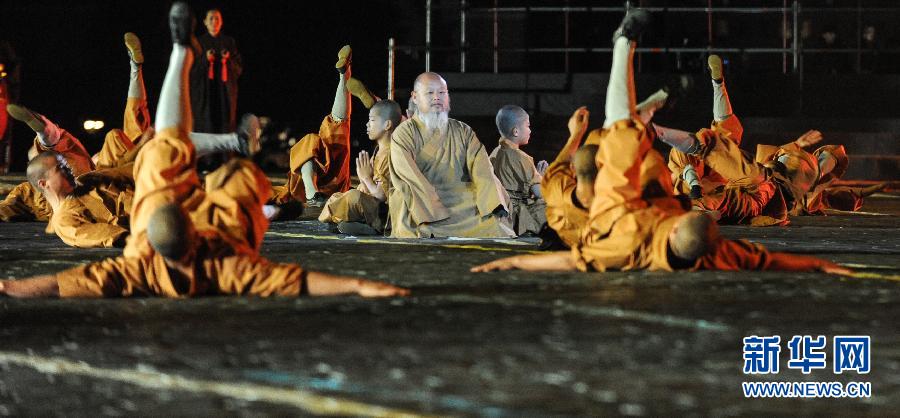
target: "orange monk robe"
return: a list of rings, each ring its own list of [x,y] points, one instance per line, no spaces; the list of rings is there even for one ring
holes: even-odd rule
[[[16,186],[6,197],[0,204],[0,222],[25,222],[29,221],[48,222],[52,214],[52,209],[42,194],[35,189],[30,183],[25,182]]]
[[[326,223],[355,222],[363,222],[380,232],[384,231],[387,225],[387,217],[388,213],[386,202],[380,201],[368,193],[365,185],[361,183],[357,188],[344,193],[338,192],[332,195],[325,204],[318,220]],[[390,145],[383,147],[379,147],[374,156],[373,179],[374,183],[380,188],[386,199],[390,194],[391,187],[390,176]]]
[[[75,177],[94,170],[96,167],[90,156],[80,141],[64,129],[59,128],[60,134],[60,140],[52,147],[44,147],[36,135],[34,141],[34,146],[39,152],[48,151],[53,151],[64,156]]]
[[[210,295],[298,296],[303,292],[306,273],[299,265],[274,263],[256,255],[236,254],[228,244],[222,242],[216,234],[207,232],[199,234],[195,257],[198,261],[193,278],[187,278],[173,273],[168,269],[162,256],[154,253],[139,257],[120,256],[66,270],[55,275],[59,286],[60,297],[119,297],[138,296],[187,297]]]
[[[128,151],[134,149],[142,135],[150,127],[150,120],[149,111],[146,99],[128,97],[126,101],[126,105],[123,120],[123,129],[111,129],[106,136],[102,148],[95,157],[97,168],[108,168],[118,166]]]
[[[707,168],[717,173],[726,183],[706,192],[702,198],[693,201],[694,206],[700,209],[719,212],[719,224],[746,224],[758,226],[785,225],[789,223],[788,211],[791,203],[791,194],[784,179],[773,171],[750,159],[744,151],[726,135],[697,135],[702,144],[700,151],[696,156],[702,160]]]
[[[220,294],[297,296],[303,291],[306,272],[297,265],[272,263],[258,256],[258,248],[268,222],[262,214],[262,205],[271,192],[267,179],[257,167],[247,160],[233,160],[207,176],[207,191],[200,189],[196,172],[194,150],[187,133],[167,128],[143,147],[137,158],[135,175],[136,185],[134,209],[131,224],[132,233],[123,256],[69,269],[56,275],[61,297],[95,297],[142,296],[185,297]],[[146,237],[147,222],[157,207],[178,201],[188,212],[196,229],[197,235],[192,257],[196,266],[192,278],[168,270],[163,256],[155,252]]]
[[[594,185],[594,199],[591,205],[588,224],[583,228],[580,242],[571,248],[578,269],[603,271],[610,269],[626,270],[637,269],[670,269],[666,260],[666,250],[667,240],[664,235],[654,239],[656,231],[669,231],[674,221],[674,217],[684,212],[677,199],[667,197],[655,198],[655,205],[642,198],[644,192],[640,180],[641,166],[650,154],[650,159],[665,168],[661,156],[654,158],[651,154],[659,154],[651,147],[652,141],[640,122],[623,120],[615,123],[608,130],[604,138],[596,143],[599,147],[595,160],[599,170]]]
[[[49,228],[68,245],[80,248],[111,247],[124,245],[128,233],[129,213],[133,196],[133,185],[118,183],[111,178],[107,183],[89,187],[78,186],[73,193],[65,198],[49,220]],[[89,174],[93,176],[100,175],[103,169]]]
[[[542,192],[547,203],[547,221],[549,226],[555,230],[565,244],[570,248],[579,243],[584,228],[588,225],[589,215],[589,210],[580,205],[575,195],[577,180],[566,149],[563,149],[554,162],[550,165],[545,173],[542,185]],[[659,153],[648,153],[644,158],[639,168],[639,180],[643,197],[650,199],[667,196],[672,188],[669,172],[665,165],[665,161]],[[584,145],[599,145],[609,132],[605,129],[596,129],[590,132]]]
[[[315,184],[318,191],[324,194],[329,195],[339,192],[347,192],[350,188],[350,141],[349,137],[350,121],[349,117],[341,121],[336,121],[329,115],[324,118],[317,135],[312,133],[305,136],[291,148],[289,165],[288,182],[283,186],[275,187],[273,202],[278,203],[283,203],[292,199],[304,203],[307,199],[300,170],[306,162],[312,160],[316,168]]]
[[[668,248],[668,238],[679,216],[686,213],[677,200],[669,198],[644,199],[640,184],[639,168],[643,159],[654,153],[642,127],[638,122],[619,121],[612,126],[606,139],[601,142],[597,157],[598,166],[602,166],[595,184],[595,199],[591,207],[590,224],[585,230],[581,243],[572,248],[577,267],[583,271],[629,270],[640,269],[673,271]],[[760,245],[741,240],[719,239],[709,253],[697,260],[690,269],[743,270],[788,269],[813,270],[827,262],[813,259],[803,265],[783,262],[792,259],[790,255],[770,252]]]
[[[489,156],[495,175],[500,181],[510,197],[510,220],[514,231],[519,235],[529,232],[536,234],[540,231],[541,226],[546,222],[546,205],[543,199],[537,198],[532,191],[532,186],[541,184],[542,176],[537,170],[533,158],[521,150],[517,145],[506,139],[500,137],[498,146],[491,152]]]
[[[587,225],[588,217],[588,210],[580,205],[575,195],[577,180],[570,161],[562,160],[558,157],[546,170],[541,183],[541,190],[546,203],[546,219],[549,226],[554,229],[565,245],[570,248],[579,242],[582,228]]]
[[[693,166],[700,180],[701,188],[704,194],[710,193],[717,188],[728,183],[728,179],[724,177],[708,166],[701,157],[694,155],[688,155],[672,147],[669,154],[668,168],[671,172],[671,176],[674,187],[675,194],[690,194],[690,186],[683,181],[682,174],[685,166],[689,164]],[[739,147],[742,141],[743,127],[736,115],[732,115],[722,121],[714,121],[709,129],[702,129],[696,132],[695,136],[701,141],[706,141],[710,138],[726,138]]]
[[[26,182],[18,185],[0,204],[0,221],[6,222],[27,220],[48,221],[52,214],[52,210],[42,194]],[[95,166],[83,145],[73,136],[61,128],[60,141],[53,147],[44,147],[36,137],[34,141],[34,147],[39,151],[52,150],[62,155],[68,163],[72,171],[73,176],[78,176],[94,170]]]
[[[78,177],[81,183],[85,177],[91,176],[93,183],[90,187],[78,186],[74,193],[66,198],[52,216],[48,228],[69,245],[81,248],[121,246],[128,234],[129,216],[134,195],[133,166],[136,145],[130,138],[138,139],[149,126],[149,113],[145,99],[127,98],[124,119],[124,130],[113,129],[106,135],[103,148],[97,157],[98,170]]]
[[[819,178],[818,162],[815,156],[805,150],[794,142],[779,147],[759,144],[757,148],[756,161],[771,168],[769,171],[774,181],[781,185],[786,195],[787,209],[791,215],[799,215],[803,213],[805,206],[805,197],[814,187]]]
[[[827,145],[819,148],[811,154],[818,160],[820,154],[827,152],[836,159],[836,164],[832,171],[825,175],[820,177],[811,190],[805,194],[800,205],[799,215],[825,215],[825,209],[835,209],[845,211],[856,211],[861,208],[864,200],[861,188],[841,186],[834,185],[846,172],[849,164],[849,158],[843,145]]]
[[[194,149],[186,134],[173,129],[168,129],[151,140],[140,149],[135,166],[135,193],[131,214],[131,234],[124,252],[126,256],[134,257],[153,252],[146,238],[146,230],[148,222],[155,209],[165,204],[177,202],[187,211],[197,231],[212,231],[236,254],[257,255],[269,223],[262,212],[262,205],[271,195],[271,186],[265,174],[251,161],[244,159],[233,159],[205,177],[205,189],[200,187],[200,182],[196,172]]]
[[[508,197],[493,172],[487,152],[470,127],[459,121],[450,118],[445,131],[430,132],[418,118],[412,118],[400,124],[392,134],[391,155],[391,181],[394,188],[389,199],[389,206],[392,229],[391,237],[398,238],[462,237],[487,238],[512,237],[513,233],[505,219],[500,219],[491,214],[499,207],[507,208]]]

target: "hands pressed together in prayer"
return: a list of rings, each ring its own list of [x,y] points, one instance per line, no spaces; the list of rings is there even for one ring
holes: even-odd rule
[[[536,164],[536,168],[538,172],[542,176],[544,175],[546,171],[549,166],[549,163],[545,160],[541,160]]]

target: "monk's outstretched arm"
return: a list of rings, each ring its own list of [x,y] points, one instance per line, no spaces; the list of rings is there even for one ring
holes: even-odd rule
[[[587,129],[589,120],[589,112],[586,107],[582,106],[576,110],[570,118],[568,123],[568,127],[570,135],[566,143],[556,158],[555,163],[568,163],[580,146]]]
[[[43,275],[30,278],[17,280],[0,280],[0,295],[4,295],[16,298],[55,298],[59,297],[59,287],[55,275]]]
[[[830,261],[810,256],[776,252],[771,252],[769,259],[768,270],[797,271],[818,271],[830,274],[845,275],[853,274],[852,270],[848,269]]]
[[[501,271],[518,269],[529,271],[574,271],[577,269],[575,260],[571,252],[567,251],[562,251],[543,254],[514,256],[496,260],[485,264],[473,267],[470,271],[475,272],[480,272]]]

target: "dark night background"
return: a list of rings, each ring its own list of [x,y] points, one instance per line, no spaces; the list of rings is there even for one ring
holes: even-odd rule
[[[421,50],[405,46],[424,46],[425,0],[378,0],[333,2],[188,0],[200,21],[210,7],[221,8],[224,18],[223,32],[236,38],[244,62],[237,111],[271,117],[277,127],[290,126],[294,137],[317,130],[323,116],[330,110],[337,79],[333,66],[339,47],[349,43],[354,47],[354,76],[366,83],[375,94],[386,98],[388,37],[395,37],[399,46],[395,84],[398,102],[405,105],[413,78],[425,68]],[[146,58],[144,74],[152,113],[171,49],[166,17],[171,1],[95,0],[77,2],[44,0],[20,1],[2,0],[0,7],[0,40],[10,41],[22,63],[21,104],[43,113],[79,138],[91,152],[98,150],[105,131],[120,126],[128,79],[128,60],[121,36],[130,30],[140,36]],[[829,59],[842,60],[837,74],[823,74],[822,55],[804,55],[806,77],[782,73],[782,54],[726,54],[732,98],[741,103],[741,115],[776,118],[817,118],[816,124],[838,117],[898,119],[900,112],[887,92],[899,87],[900,29],[895,25],[900,9],[889,13],[872,7],[900,7],[897,0],[803,0],[800,22],[808,23],[808,33],[800,36],[805,47],[817,47],[821,33],[833,27],[843,48],[858,47],[862,26],[871,25],[877,29],[877,42],[859,64],[856,54],[831,54]],[[642,47],[781,47],[782,13],[715,13],[708,23],[706,13],[667,12],[655,14],[653,30],[642,39]],[[500,15],[498,41],[501,48],[574,47],[609,47],[609,35],[621,18],[621,12],[571,13],[566,41],[562,13],[514,13]],[[491,46],[494,23],[486,7],[547,6],[622,7],[624,0],[467,0],[468,73],[492,72]],[[501,52],[499,81],[515,73],[595,74],[608,72],[609,53],[572,52],[568,68],[561,53]],[[459,0],[433,0],[433,39],[432,70],[447,74],[459,71]],[[531,145],[535,156],[552,159],[556,136],[565,138],[565,115],[580,104],[588,104],[596,116],[602,112],[603,83],[590,93],[599,103],[569,103],[554,117],[527,101],[528,95],[540,100],[540,88],[511,100],[532,112],[533,125],[550,139]],[[656,89],[667,76],[681,73],[704,79],[705,53],[687,54],[642,54],[635,69],[644,77],[637,87]],[[496,138],[490,111],[475,112],[466,103],[487,102],[498,93],[493,80],[463,87],[458,76],[450,86],[454,94],[454,114],[472,125],[489,147]],[[694,102],[683,100],[675,113],[660,116],[672,120],[706,123],[708,98],[699,95]],[[22,171],[32,134],[24,125],[11,121],[14,137],[14,171]],[[353,148],[371,148],[364,134],[365,109],[354,99]],[[781,7],[794,2],[779,0],[713,0],[713,7]],[[657,7],[707,7],[709,0],[637,0],[634,5]],[[84,119],[105,120],[105,128],[92,136],[82,129]],[[861,131],[854,124],[841,123],[842,130]],[[859,8],[859,12],[831,11],[827,8]],[[198,34],[206,30],[198,21]],[[706,26],[712,22],[711,39]]]
[[[135,32],[140,36],[145,56],[144,75],[152,113],[154,109],[171,48],[166,16],[171,1],[4,1],[0,10],[0,38],[10,41],[23,65],[20,102],[47,116],[82,140],[91,152],[98,150],[103,132],[90,136],[81,127],[83,119],[101,119],[107,123],[103,131],[120,126],[128,81],[128,58],[122,39],[124,32]],[[239,113],[250,111],[308,130],[317,130],[323,116],[330,110],[337,79],[333,66],[339,47],[350,42],[354,48],[354,76],[366,82],[376,94],[384,96],[387,83],[387,38],[410,31],[403,23],[412,19],[405,17],[423,6],[413,1],[372,0],[356,4],[352,2],[188,1],[199,18],[211,7],[220,7],[224,16],[223,32],[236,38],[244,63],[244,72],[240,80]],[[14,122],[16,155],[23,155],[32,135],[24,125]],[[354,132],[364,139],[365,108],[355,102]],[[25,161],[17,158],[16,165],[22,167]],[[198,22],[198,33],[205,28]]]

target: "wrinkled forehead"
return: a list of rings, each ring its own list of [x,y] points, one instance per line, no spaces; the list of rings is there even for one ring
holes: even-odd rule
[[[417,80],[415,87],[416,91],[424,92],[429,91],[443,90],[445,91],[447,90],[447,86],[446,82],[443,78],[435,76],[425,76]]]

